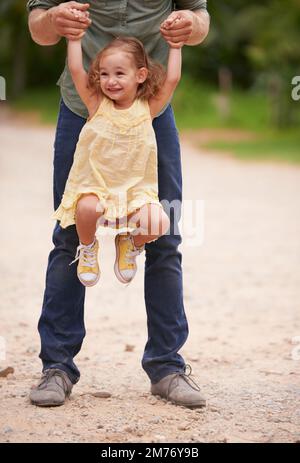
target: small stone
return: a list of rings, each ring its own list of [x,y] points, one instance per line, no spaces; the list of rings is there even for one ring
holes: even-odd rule
[[[7,426],[3,428],[3,432],[5,433],[9,433],[13,432],[13,429],[9,426]]]
[[[132,433],[133,432],[133,428],[129,426],[126,426],[124,429],[125,432]]]
[[[105,427],[101,424],[98,424],[97,427],[97,429],[102,429]]]
[[[37,352],[37,349],[35,347],[31,346],[27,348],[26,353],[27,354],[33,354]]]
[[[211,412],[215,412],[220,413],[220,410],[216,407],[211,405],[209,408],[209,409]]]
[[[280,371],[270,370],[268,370],[260,369],[259,372],[263,373],[268,376],[269,375],[277,375],[281,376],[285,374],[284,373]]]
[[[132,352],[134,350],[135,346],[133,345],[126,344],[125,347],[124,351],[125,350],[127,352]]]
[[[154,397],[150,397],[148,401],[149,404],[154,405],[158,403],[158,400]]]
[[[163,435],[154,435],[154,437],[152,441],[153,442],[161,442],[161,443],[166,441],[166,437]]]
[[[99,391],[91,393],[92,396],[98,398],[109,398],[113,395],[111,393],[104,391]]]
[[[149,423],[154,424],[159,424],[161,422],[161,418],[158,416],[157,416],[153,418],[149,421]]]
[[[9,367],[5,368],[6,369],[0,371],[0,377],[6,377],[10,374],[13,374],[14,372],[14,368],[10,367]]]
[[[191,419],[196,421],[199,420],[199,414],[195,414],[197,413],[193,414],[190,416]]]
[[[183,423],[178,426],[178,430],[186,430],[190,429],[190,424],[189,422],[185,422]]]

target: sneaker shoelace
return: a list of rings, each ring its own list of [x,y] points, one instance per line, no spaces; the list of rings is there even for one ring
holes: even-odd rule
[[[176,378],[182,377],[184,381],[186,381],[187,384],[195,390],[199,392],[200,392],[200,388],[197,384],[191,377],[192,369],[190,365],[188,364],[187,363],[184,367],[184,372],[179,372],[174,375],[169,384],[167,394],[167,400],[169,399],[169,395],[171,387],[171,386]],[[186,373],[186,372],[188,368],[190,372]]]
[[[83,250],[82,257],[83,261],[83,265],[91,268],[95,266],[97,259],[97,257],[94,249],[86,247],[86,245],[80,244],[77,248],[75,259],[68,265],[71,265],[80,259],[81,254],[80,251]]]
[[[140,249],[132,250],[128,249],[126,252],[125,257],[125,262],[129,264],[133,264],[135,257],[139,255],[143,250],[144,249]]]
[[[142,253],[144,249],[144,245],[140,247],[135,246],[132,236],[126,236],[123,238],[120,239],[126,240],[130,240],[131,244],[131,250],[129,247],[126,251],[124,259],[127,264],[129,264],[133,265],[135,257]]]
[[[39,389],[44,389],[51,378],[54,377],[55,383],[60,387],[66,392],[68,389],[68,385],[64,376],[63,373],[58,370],[54,369],[50,369],[44,372],[40,382],[37,387]],[[57,382],[55,376],[59,376],[62,380],[63,386]]]

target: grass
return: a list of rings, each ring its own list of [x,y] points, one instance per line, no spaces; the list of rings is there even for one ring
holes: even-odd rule
[[[264,94],[256,92],[248,92],[235,90],[231,95],[230,108],[230,115],[224,119],[218,109],[218,94],[217,89],[199,82],[195,82],[184,75],[177,89],[172,102],[176,116],[177,126],[181,129],[220,128],[233,128],[260,131],[264,130],[269,123],[269,113],[267,97]]]
[[[244,141],[227,142],[223,141],[213,141],[205,144],[205,147],[217,150],[230,152],[240,159],[251,160],[249,159],[262,160],[276,160],[285,161],[293,163],[300,163],[300,132],[295,130],[291,130],[281,134],[275,133],[271,133],[264,135],[258,135],[256,139],[252,140]]]
[[[300,163],[300,131],[295,129],[285,130],[276,130],[272,128],[270,121],[270,112],[267,97],[264,93],[234,90],[230,97],[230,111],[226,119],[218,108],[218,94],[217,89],[200,82],[196,82],[184,75],[175,93],[172,103],[176,118],[176,122],[179,130],[191,129],[200,130],[205,128],[216,129],[232,129],[249,131],[254,134],[253,140],[239,141],[211,140],[204,146],[218,150],[229,151],[240,158],[247,159],[278,159]],[[40,88],[29,90],[20,98],[11,105],[16,109],[23,112],[37,112],[41,123],[56,123],[60,96],[59,88],[54,85],[50,88]],[[298,114],[300,126],[300,101]]]
[[[213,140],[201,145],[207,148],[229,152],[242,159],[280,160],[295,163],[300,163],[300,129],[275,130],[272,126],[271,121],[270,106],[266,94],[251,91],[247,92],[235,90],[230,97],[230,113],[225,119],[218,109],[218,94],[216,89],[200,83],[196,83],[184,77],[176,91],[173,101],[173,105],[176,117],[177,125],[180,130],[189,129],[202,129],[206,128],[217,129],[227,129],[245,130],[251,132],[253,140],[231,141],[219,140]],[[299,103],[298,117],[300,127],[300,101]]]
[[[58,86],[54,86],[49,88],[40,88],[27,90],[20,98],[13,102],[11,106],[18,111],[26,113],[36,113],[40,122],[47,124],[55,124],[57,120],[58,111],[60,98],[60,91]]]

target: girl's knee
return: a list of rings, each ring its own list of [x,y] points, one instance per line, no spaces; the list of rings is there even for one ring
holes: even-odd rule
[[[99,201],[98,197],[96,195],[90,194],[83,194],[79,199],[77,203],[76,209],[76,213],[81,215],[88,216],[95,215],[97,212],[97,205]]]
[[[168,230],[170,225],[170,221],[168,216],[163,209],[159,206],[155,204],[148,204],[147,207],[147,216],[146,221],[141,220],[141,225],[148,230],[148,234],[155,236],[160,236],[165,234]],[[145,218],[145,213],[142,219]]]

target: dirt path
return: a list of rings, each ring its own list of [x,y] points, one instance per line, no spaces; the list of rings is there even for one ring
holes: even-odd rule
[[[75,360],[81,371],[81,379],[66,405],[58,408],[43,409],[29,405],[28,390],[40,376],[39,339],[36,327],[41,307],[48,253],[52,246],[52,150],[54,129],[19,125],[1,121],[0,129],[1,171],[0,194],[2,223],[1,232],[1,284],[0,335],[6,346],[6,359],[0,359],[0,370],[11,365],[15,370],[14,374],[0,380],[0,442],[294,442],[300,439],[300,338],[291,340],[300,334],[300,273],[299,268],[300,246],[300,168],[282,164],[243,162],[213,153],[197,152],[182,136],[182,153],[184,172],[184,198],[190,200],[204,200],[204,243],[196,248],[185,235],[182,247],[185,290],[185,305],[190,327],[190,337],[181,352],[193,369],[193,373],[208,398],[209,406],[204,410],[194,411],[171,405],[150,395],[149,382],[141,367],[140,362],[147,334],[143,294],[142,256],[139,261],[139,272],[133,283],[125,289],[113,275],[114,248],[112,238],[103,238],[101,255],[102,279],[97,286],[87,291],[86,314],[87,335],[82,350]],[[90,394],[101,391],[112,393],[110,398],[97,398]]]

